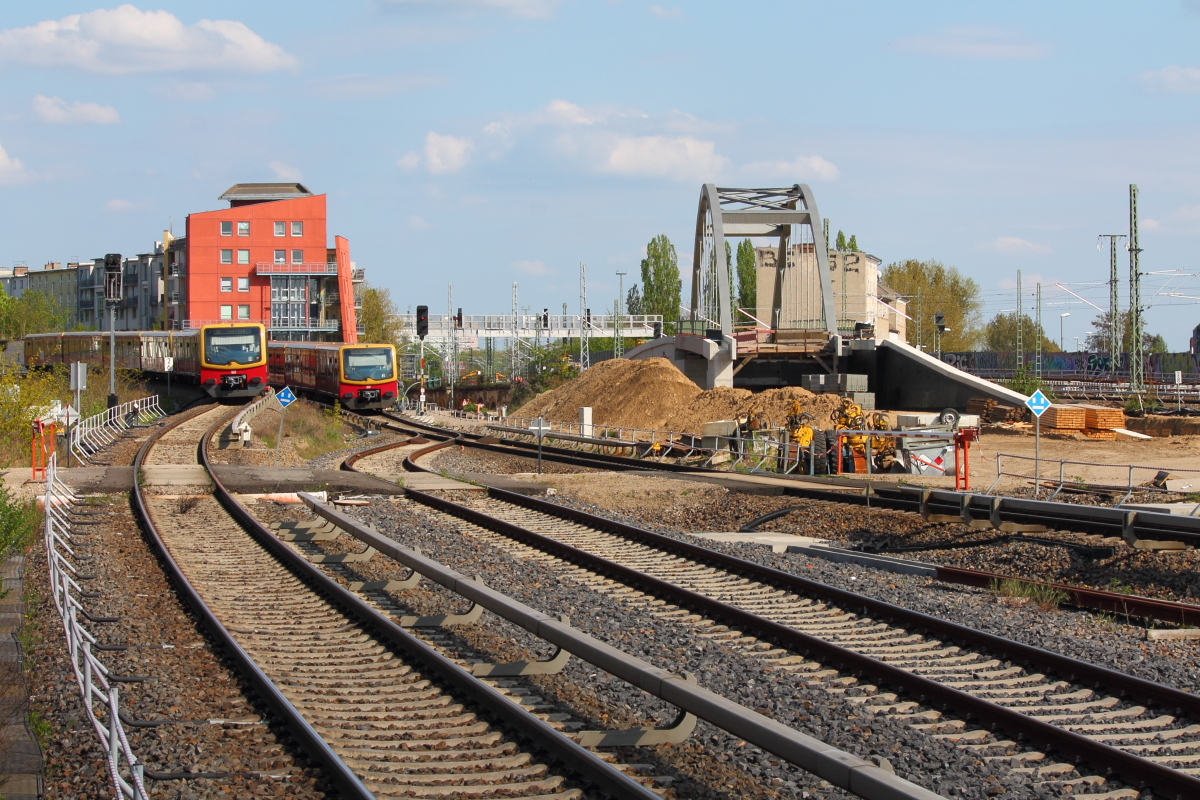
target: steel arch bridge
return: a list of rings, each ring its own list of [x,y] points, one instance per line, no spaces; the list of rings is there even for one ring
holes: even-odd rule
[[[690,320],[692,332],[719,328],[724,335],[730,335],[737,321],[731,294],[730,271],[724,261],[726,237],[778,237],[780,257],[775,265],[770,320],[761,319],[775,329],[819,330],[836,336],[836,318],[825,233],[812,190],[806,184],[795,184],[790,187],[754,189],[722,188],[710,183],[702,186],[697,215],[691,287]]]

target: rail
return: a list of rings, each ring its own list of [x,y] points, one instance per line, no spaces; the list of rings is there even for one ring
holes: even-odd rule
[[[615,676],[780,757],[866,800],[932,800],[941,797],[869,762],[815,739],[695,684],[680,675],[676,675],[600,641],[559,619],[534,609],[415,551],[391,540],[306,493],[298,493],[301,500],[320,517],[392,559],[550,643]],[[424,499],[434,499],[411,489],[407,491]]]
[[[1178,468],[1166,468],[1131,464],[1127,465],[1067,460],[1059,460],[998,453],[996,457],[996,478],[984,494],[988,496],[1004,476],[1035,481],[1035,492],[1040,492],[1045,477],[1041,473],[1039,463],[1049,466],[1058,465],[1057,484],[1047,500],[1052,500],[1065,489],[1074,488],[1082,489],[1093,488],[1124,489],[1125,493],[1115,507],[1122,507],[1135,491],[1165,494],[1200,494],[1200,469]],[[1080,477],[1067,478],[1066,465],[1104,469],[1116,473],[1123,473],[1123,484],[1097,484],[1085,481]],[[1163,486],[1155,486],[1153,482],[1165,474],[1188,473],[1196,475],[1195,491],[1174,491]],[[1009,471],[1003,463],[1005,460],[1035,464],[1035,475]],[[1153,476],[1150,481],[1135,483],[1135,473],[1147,473]],[[1200,508],[1199,502],[1188,516],[1196,516]]]
[[[236,443],[239,447],[243,441],[243,425],[248,430],[250,423],[260,413],[265,410],[268,404],[273,401],[279,406],[274,388],[269,386],[261,397],[241,410],[231,421],[228,428],[227,435],[231,443]]]
[[[72,429],[69,444],[70,451],[84,464],[88,464],[99,450],[117,440],[123,432],[135,426],[148,423],[165,415],[159,405],[159,398],[156,394],[147,397],[120,404],[103,412],[81,420]]]
[[[87,579],[70,560],[75,557],[75,543],[69,519],[64,510],[68,504],[78,500],[67,487],[58,481],[56,473],[56,456],[52,454],[47,468],[44,537],[51,592],[56,610],[63,624],[69,658],[83,702],[83,706],[104,754],[108,774],[118,797],[146,800],[149,796],[144,786],[144,766],[132,751],[121,720],[119,690],[112,672],[92,652],[98,640],[79,621],[78,617],[92,618],[72,591],[84,596],[78,581]],[[97,713],[98,709],[107,717],[103,721]]]

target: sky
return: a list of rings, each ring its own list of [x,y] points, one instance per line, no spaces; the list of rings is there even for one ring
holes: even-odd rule
[[[621,270],[635,281],[647,241],[666,233],[677,248],[688,295],[697,201],[703,182],[742,188],[809,184],[823,216],[882,261],[937,259],[977,280],[988,316],[1015,308],[1018,269],[1027,310],[1042,283],[1044,328],[1055,338],[1061,313],[1067,350],[1108,300],[1109,251],[1096,236],[1129,233],[1129,184],[1138,184],[1146,328],[1184,351],[1200,314],[1200,47],[1200,0],[1162,0],[1133,4],[1082,2],[676,2],[537,0],[204,1],[132,5],[10,1],[0,4],[0,267],[149,251],[167,226],[182,234],[186,214],[225,206],[216,198],[235,182],[297,181],[328,197],[329,235],[344,235],[370,284],[388,288],[402,311],[424,302],[437,314],[447,308],[447,283],[465,314],[509,313],[514,280],[522,306],[577,313],[579,263],[587,263],[590,308],[612,306]],[[1121,247],[1121,305],[1127,304],[1128,256]]]

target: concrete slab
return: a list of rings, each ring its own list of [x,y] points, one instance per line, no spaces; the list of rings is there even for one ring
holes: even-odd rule
[[[465,473],[463,477],[485,486],[525,495],[552,494],[553,490],[543,484],[532,481],[526,481],[512,476],[483,473]]]
[[[696,532],[690,534],[699,538],[732,543],[748,543],[769,546],[775,553],[796,552],[790,548],[810,547],[819,544],[823,544],[826,540],[790,534],[767,532]]]
[[[485,486],[477,486],[462,480],[457,480],[439,475],[426,473],[407,473],[397,476],[397,480],[402,481],[404,487],[420,491],[441,491],[445,490],[458,491],[486,491]]]
[[[1194,503],[1145,503],[1143,504],[1128,504],[1120,507],[1123,509],[1187,516],[1191,515],[1200,516],[1200,504]]]
[[[290,467],[255,467],[224,465],[214,465],[214,471],[228,491],[244,494],[307,491],[325,491],[343,493],[387,495],[403,494],[403,489],[391,482],[365,474],[339,470]]]
[[[129,466],[110,466],[106,467],[75,467],[57,470],[59,478],[77,493],[118,493],[131,491],[133,487],[133,468]]]
[[[143,465],[143,480],[147,486],[205,486],[211,483],[207,472],[200,464],[182,465],[169,464],[171,465]]]

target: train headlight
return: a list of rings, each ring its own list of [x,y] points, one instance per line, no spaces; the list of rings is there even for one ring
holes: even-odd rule
[[[258,384],[262,382],[262,378],[258,376],[257,376],[250,378],[250,383],[253,384]]]
[[[395,394],[395,393],[391,391],[386,391],[388,392],[384,392],[383,397],[388,399],[392,398]]]
[[[204,380],[204,385],[209,386],[215,385],[217,381],[213,378],[208,378]]]
[[[341,396],[343,400],[351,400],[354,396],[352,392],[344,392]]]

